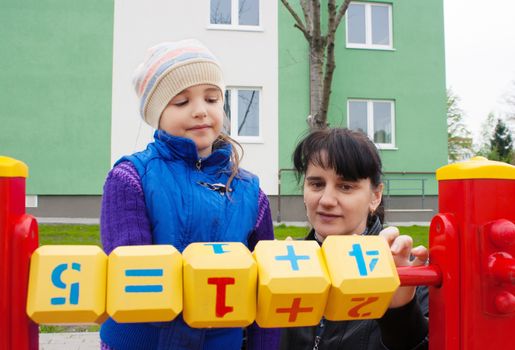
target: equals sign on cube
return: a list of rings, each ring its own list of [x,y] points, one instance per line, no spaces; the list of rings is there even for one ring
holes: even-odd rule
[[[130,293],[158,293],[163,291],[163,284],[148,284],[140,285],[134,284],[132,285],[125,285],[125,292]],[[128,269],[124,271],[126,277],[163,277],[163,269]]]

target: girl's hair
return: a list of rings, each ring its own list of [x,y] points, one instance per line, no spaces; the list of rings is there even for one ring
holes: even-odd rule
[[[239,165],[244,153],[243,148],[238,142],[226,134],[222,132],[218,137],[213,144],[213,148],[216,148],[218,144],[228,143],[232,146],[231,157],[231,174],[228,179],[225,185],[227,190],[227,194],[230,195],[230,186],[234,178],[238,173]]]
[[[382,183],[382,163],[376,147],[372,141],[362,132],[355,131],[344,128],[332,128],[313,131],[303,138],[296,147],[293,154],[293,162],[298,183],[306,173],[309,163],[327,169],[332,169],[342,178],[353,181],[369,178],[373,187],[376,188]],[[373,216],[369,215],[369,223],[376,215],[383,223],[384,219],[384,210],[383,199],[376,210]]]

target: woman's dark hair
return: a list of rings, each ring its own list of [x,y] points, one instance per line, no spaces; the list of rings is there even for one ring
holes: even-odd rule
[[[345,179],[353,181],[369,178],[374,189],[382,183],[382,163],[377,149],[373,142],[362,132],[355,131],[344,128],[334,128],[312,131],[297,144],[293,154],[293,162],[296,173],[297,179],[299,183],[305,174],[310,163],[325,169],[334,169],[337,175]],[[384,223],[384,207],[382,199],[381,202],[374,214]],[[370,221],[374,217],[368,217]]]

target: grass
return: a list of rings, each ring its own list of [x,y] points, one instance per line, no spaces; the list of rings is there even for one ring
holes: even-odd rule
[[[306,227],[291,226],[287,226],[284,224],[280,224],[282,225],[275,226],[274,229],[275,238],[279,240],[283,240],[288,236],[293,238],[294,239],[303,239],[308,233],[310,228]]]
[[[39,224],[39,239],[40,245],[100,245],[99,225],[74,225],[52,224]],[[40,325],[40,333],[80,332],[92,332],[100,330],[98,325]],[[289,236],[295,239],[301,239],[305,237],[309,231],[309,227],[288,226],[281,224],[274,228],[275,235],[277,239],[282,240]],[[429,228],[422,226],[410,226],[406,227],[399,227],[401,234],[406,234],[412,236],[415,246],[421,244],[427,246]]]
[[[399,227],[399,230],[401,234],[409,235],[413,238],[414,246],[423,245],[427,247],[428,247],[429,230],[429,226],[418,226],[414,225],[414,226]]]
[[[75,225],[53,224],[38,224],[39,232],[39,241],[40,245],[94,245],[101,246],[100,242],[99,225]]]
[[[51,224],[39,224],[39,231],[40,245],[58,244],[69,245],[96,245],[100,246],[99,225],[73,225]],[[301,239],[305,237],[309,231],[309,227],[288,226],[281,224],[274,228],[276,239],[282,240],[289,236],[295,239]],[[415,246],[421,244],[427,246],[429,228],[425,226],[408,226],[404,227],[399,227],[401,234],[406,234],[412,236]]]
[[[414,246],[423,245],[427,247],[428,243],[428,237],[429,227],[425,226],[406,226],[404,227],[398,227],[401,234],[408,235],[412,237],[414,242]],[[309,231],[308,227],[287,226],[282,224],[274,228],[274,230],[276,239],[282,240],[289,236],[295,239],[301,239],[305,237]]]
[[[97,325],[66,325],[68,326],[62,325],[40,325],[39,328],[40,333],[63,333],[74,332],[72,333],[81,332],[98,332],[101,326]]]

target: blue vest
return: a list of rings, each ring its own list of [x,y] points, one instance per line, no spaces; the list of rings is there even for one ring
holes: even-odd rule
[[[181,252],[192,242],[242,242],[248,246],[248,237],[256,224],[258,208],[259,185],[257,177],[241,169],[232,182],[230,190],[225,190],[225,185],[231,173],[231,144],[225,144],[213,150],[212,154],[201,160],[194,143],[191,139],[172,136],[163,131],[157,130],[154,136],[155,141],[147,146],[146,150],[120,159],[117,163],[128,160],[134,165],[140,177],[144,194],[147,212],[151,225],[154,244],[171,244]],[[116,350],[131,349],[240,349],[242,340],[242,328],[200,329],[193,329],[186,325],[180,314],[175,321],[155,324],[144,323],[132,324],[118,324],[109,318],[103,325],[101,331],[102,340]]]

